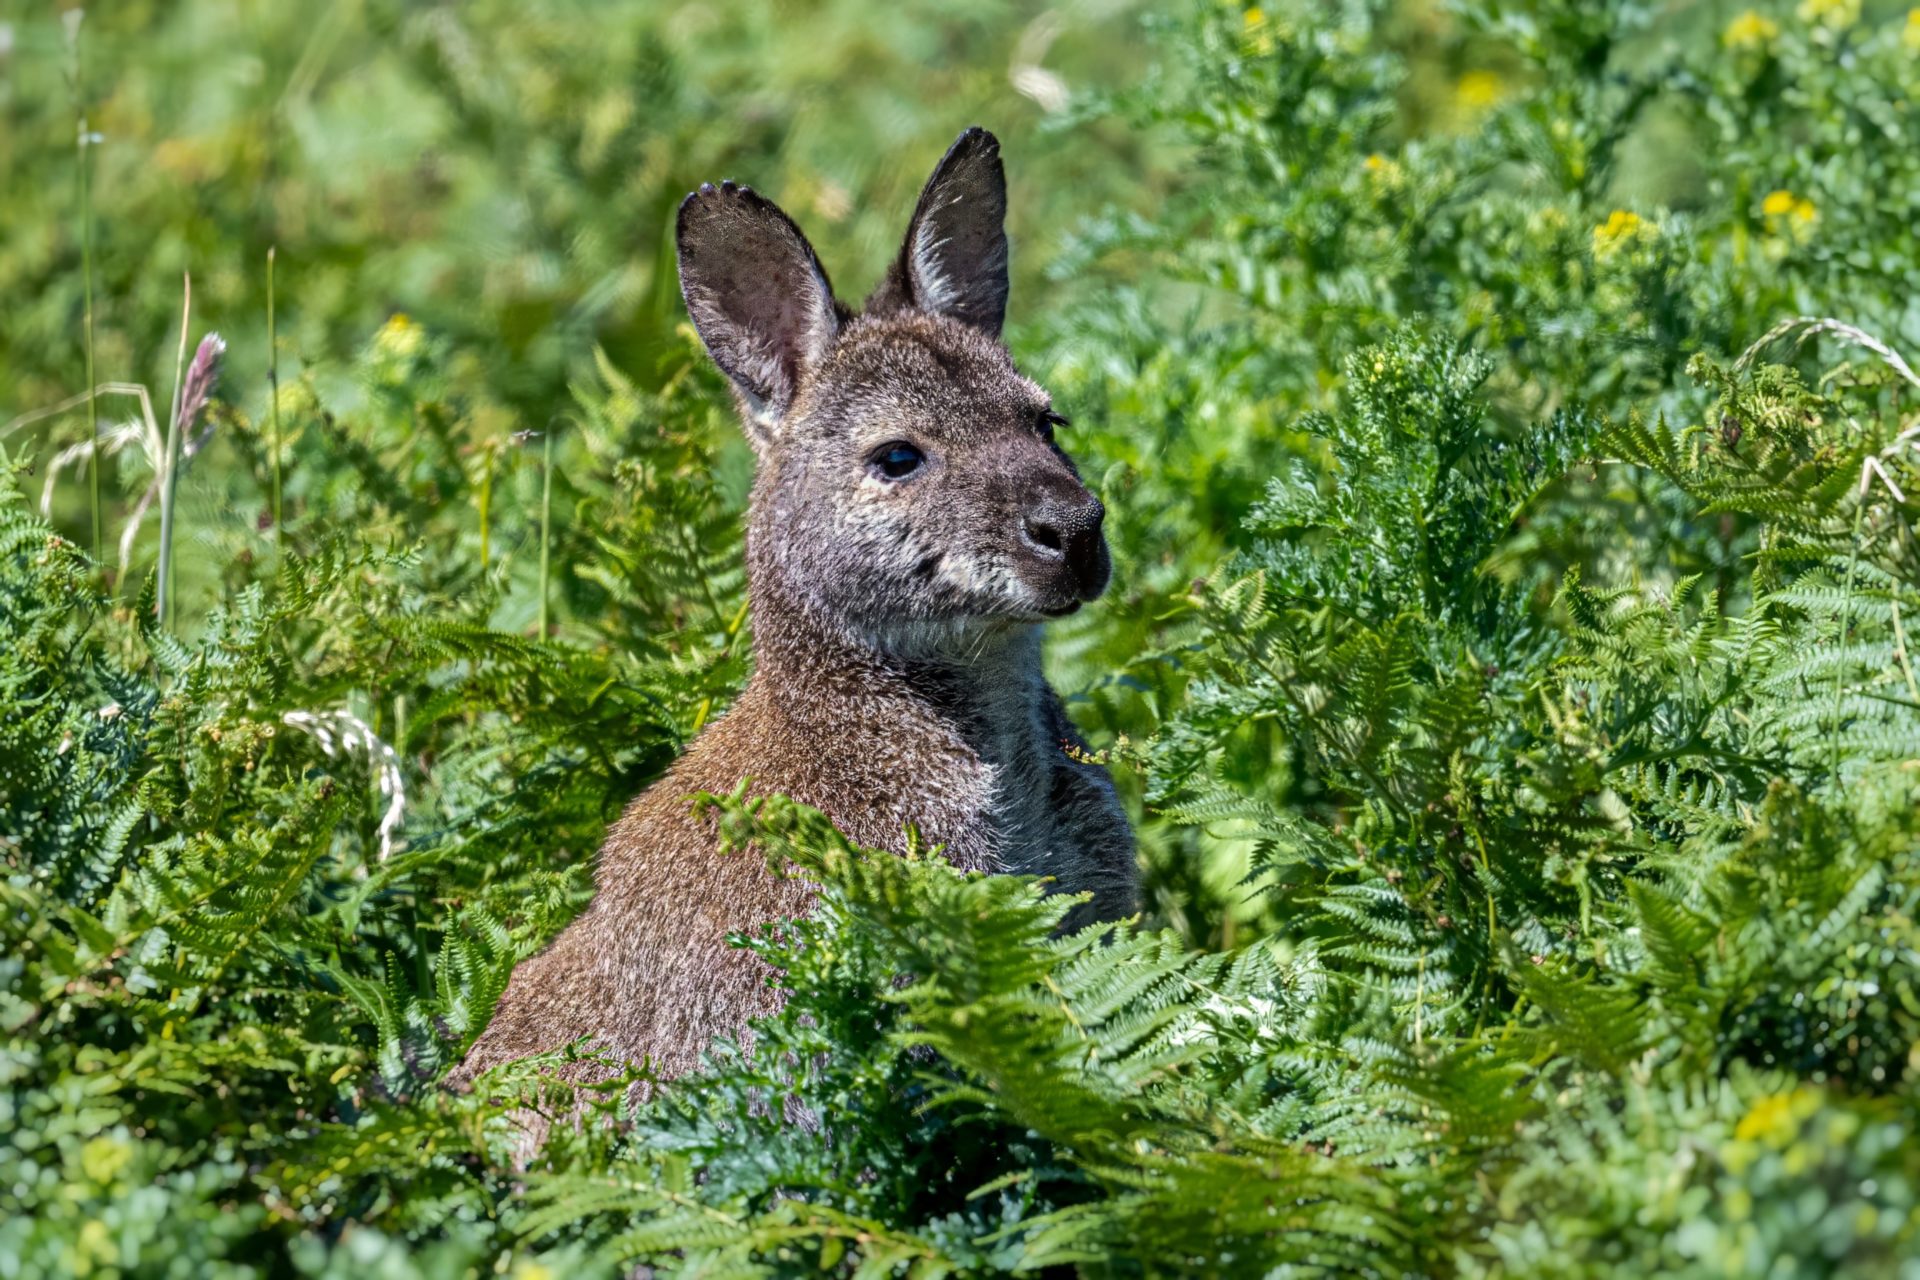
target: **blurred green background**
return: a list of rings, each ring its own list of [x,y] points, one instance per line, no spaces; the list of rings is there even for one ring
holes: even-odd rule
[[[639,1261],[707,1274],[807,1275],[812,1264],[959,1275],[1083,1264],[1090,1275],[1185,1275],[1231,1240],[1249,1274],[1896,1276],[1910,1280],[1920,1227],[1920,699],[1901,618],[1920,616],[1920,421],[1895,352],[1920,353],[1920,10],[1895,0],[1332,0],[1090,4],[126,3],[89,9],[0,0],[0,692],[0,1273],[251,1274],[620,1274]],[[826,879],[845,949],[800,946],[784,1034],[809,1077],[726,1058],[674,1103],[561,1136],[533,1187],[508,1151],[507,1096],[451,1098],[435,1084],[482,1028],[508,972],[583,907],[603,827],[735,694],[749,666],[739,523],[750,464],[719,380],[681,316],[668,231],[674,204],[701,180],[743,179],[794,213],[850,301],[876,278],[935,159],[971,123],[1001,134],[1012,180],[1012,350],[1076,422],[1064,439],[1108,505],[1117,573],[1105,600],[1050,629],[1050,672],[1115,776],[1141,839],[1144,929],[1129,946],[905,1007],[893,977],[1002,945],[1053,962],[1044,911],[1019,886],[888,860],[911,894]],[[231,347],[179,496],[174,619],[155,625],[158,520],[116,556],[157,464],[115,397],[96,559],[81,409],[33,418],[84,389],[89,224],[98,379],[142,384],[165,417],[191,271],[190,345],[217,328]],[[795,1136],[763,1099],[805,1087],[836,1140]],[[930,1069],[908,1026],[959,1028]],[[1150,953],[1165,983],[1103,968]],[[1754,348],[1789,316],[1834,317]],[[1274,1228],[1275,1184],[1306,1217]],[[305,728],[357,724],[354,751]]]
[[[255,403],[263,392],[267,248],[276,246],[284,376],[356,348],[394,311],[452,339],[500,404],[538,423],[597,345],[645,383],[681,317],[669,232],[677,201],[699,182],[734,177],[773,195],[807,227],[844,296],[858,299],[879,276],[930,166],[961,128],[978,122],[1001,134],[1011,166],[1018,310],[1029,317],[1055,291],[1039,284],[1063,230],[1115,200],[1144,209],[1170,174],[1165,159],[1119,122],[1068,121],[1077,98],[1136,80],[1146,60],[1135,6],[1116,0],[1072,4],[664,3],[552,0],[434,5],[358,0],[302,5],[197,0],[76,7],[8,4],[0,44],[0,172],[6,175],[6,214],[0,250],[0,420],[80,390],[81,253],[76,182],[76,116],[83,110],[100,139],[92,151],[98,363],[102,377],[162,384],[170,379],[183,271],[194,272],[196,328],[217,328],[233,343],[229,395]]]

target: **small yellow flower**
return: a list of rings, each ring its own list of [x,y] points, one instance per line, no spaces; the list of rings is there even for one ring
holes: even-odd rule
[[[1506,85],[1497,73],[1487,70],[1475,70],[1463,74],[1455,84],[1455,97],[1458,105],[1473,112],[1496,105],[1505,95]]]
[[[1724,30],[1722,40],[1727,47],[1737,49],[1754,49],[1768,47],[1781,32],[1777,23],[1753,10],[1747,10],[1734,18]]]
[[[382,355],[405,359],[418,352],[424,340],[424,330],[405,313],[395,312],[376,334],[374,343],[376,352]]]
[[[1368,155],[1363,162],[1363,168],[1369,178],[1384,183],[1393,183],[1398,181],[1401,176],[1401,168],[1398,163],[1377,152]]]
[[[1243,18],[1245,43],[1248,51],[1256,55],[1264,55],[1272,52],[1275,46],[1274,34],[1268,24],[1267,17],[1259,7],[1246,9]]]
[[[1737,1141],[1746,1142],[1759,1140],[1777,1149],[1784,1148],[1798,1136],[1804,1123],[1821,1111],[1825,1095],[1817,1087],[1801,1085],[1790,1092],[1766,1095],[1757,1100],[1736,1125],[1734,1136]]]
[[[1597,258],[1607,258],[1638,241],[1651,238],[1659,232],[1657,226],[1630,211],[1614,210],[1605,222],[1595,227],[1592,232],[1594,253]]]
[[[1735,1130],[1736,1139],[1743,1141],[1765,1138],[1777,1140],[1791,1138],[1797,1129],[1789,1094],[1770,1094],[1758,1099],[1738,1123]]]
[[[1797,233],[1807,230],[1818,218],[1818,209],[1810,200],[1783,189],[1770,192],[1762,201],[1761,210],[1764,216],[1777,222],[1784,221],[1789,224],[1787,229]]]
[[[1831,31],[1843,30],[1855,24],[1860,17],[1861,7],[1860,0],[1803,0],[1797,11],[1799,18],[1804,22],[1824,27]]]
[[[1901,36],[1902,45],[1911,52],[1920,55],[1920,8],[1914,8],[1908,12],[1906,20]]]

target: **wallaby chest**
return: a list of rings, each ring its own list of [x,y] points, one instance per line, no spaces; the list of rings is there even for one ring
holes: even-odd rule
[[[1040,671],[1037,638],[1022,637],[1008,646],[1008,651],[958,669],[938,669],[920,678],[936,709],[966,749],[954,762],[956,793],[970,795],[970,811],[953,815],[958,848],[949,853],[962,866],[1024,874],[1051,874],[1073,861],[1087,838],[1074,812],[1059,805],[1063,772],[1075,769],[1055,731],[1054,698]]]

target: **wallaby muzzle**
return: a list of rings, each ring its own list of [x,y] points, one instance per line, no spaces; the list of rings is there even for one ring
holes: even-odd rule
[[[1048,486],[1029,502],[1019,533],[1023,549],[1063,597],[1056,611],[1069,613],[1080,604],[1095,599],[1104,591],[1110,576],[1111,560],[1103,533],[1104,505],[1075,479]]]

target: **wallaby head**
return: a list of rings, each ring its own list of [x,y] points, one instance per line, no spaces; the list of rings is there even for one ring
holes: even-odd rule
[[[758,610],[793,609],[875,648],[911,658],[966,651],[988,633],[1070,613],[1102,592],[1111,572],[1100,505],[1053,436],[1064,422],[1041,387],[1019,373],[1000,338],[1008,293],[1005,177],[996,138],[971,128],[947,152],[920,195],[897,260],[859,314],[840,302],[804,234],[780,209],[745,186],[703,186],[682,204],[676,229],[682,289],[692,318],[711,356],[731,380],[759,462],[748,538]]]

